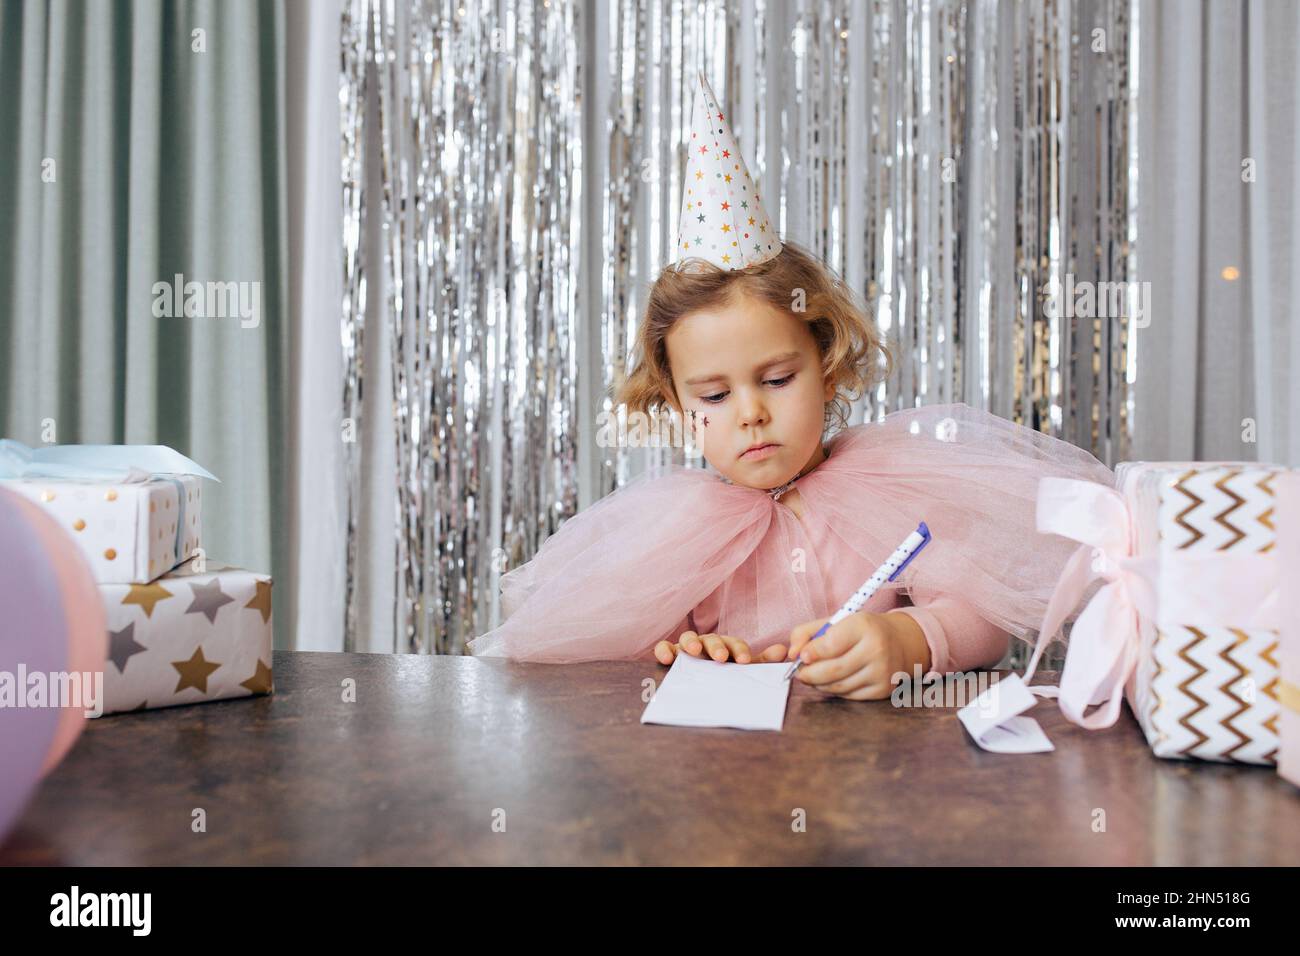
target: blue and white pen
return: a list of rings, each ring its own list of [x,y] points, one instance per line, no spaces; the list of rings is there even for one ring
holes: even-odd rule
[[[820,637],[833,626],[857,611],[887,582],[895,580],[902,571],[931,540],[931,533],[925,523],[921,522],[918,526],[874,573],[812,637],[809,643]],[[798,658],[786,672],[785,678],[790,680],[804,661]]]

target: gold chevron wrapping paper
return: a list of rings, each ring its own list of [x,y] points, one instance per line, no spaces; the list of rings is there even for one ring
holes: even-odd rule
[[[1278,759],[1278,773],[1300,788],[1300,586],[1300,522],[1300,471],[1291,470],[1280,476],[1275,484],[1278,500],[1279,550],[1283,568],[1288,569],[1283,578],[1282,597],[1282,628],[1280,636],[1280,675],[1279,700],[1281,706],[1279,724],[1281,741]]]
[[[1154,753],[1161,757],[1275,765],[1279,749],[1279,630],[1268,628],[1229,627],[1196,620],[1158,622],[1138,613],[1140,649],[1136,670],[1126,688],[1126,696]],[[1138,556],[1157,554],[1163,559],[1177,552],[1278,554],[1276,482],[1286,469],[1254,463],[1126,462],[1117,466],[1117,484],[1129,502],[1136,530]],[[1163,602],[1162,583],[1157,583],[1157,599]]]
[[[210,562],[200,571],[191,560],[149,584],[99,586],[106,606],[110,644],[104,670],[104,714],[191,704],[272,692],[272,579],[268,576]]]
[[[191,474],[136,482],[92,482],[39,478],[6,479],[5,486],[39,504],[63,526],[85,554],[96,581],[102,584],[146,584],[201,551],[202,514],[201,479]]]

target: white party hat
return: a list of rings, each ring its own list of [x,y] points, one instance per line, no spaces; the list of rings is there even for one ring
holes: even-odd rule
[[[731,129],[702,70],[695,95],[676,251],[678,263],[689,258],[704,259],[723,269],[737,270],[771,259],[780,253],[782,244],[773,227],[738,147]]]

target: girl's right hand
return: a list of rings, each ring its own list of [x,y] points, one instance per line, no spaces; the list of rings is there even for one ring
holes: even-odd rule
[[[662,640],[655,646],[655,657],[661,663],[667,665],[672,663],[678,653],[684,651],[692,656],[699,657],[706,651],[713,660],[722,662],[731,657],[738,663],[763,662],[772,663],[784,661],[788,653],[784,644],[771,645],[755,658],[745,641],[737,638],[715,634],[700,635],[688,630],[681,635],[677,644]]]

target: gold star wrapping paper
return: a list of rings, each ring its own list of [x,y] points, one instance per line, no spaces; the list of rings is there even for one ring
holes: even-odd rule
[[[202,534],[202,479],[193,475],[178,475],[133,482],[88,482],[43,478],[3,479],[5,486],[37,503],[57,519],[85,554],[96,581],[102,584],[147,584],[200,551]]]
[[[131,584],[120,603],[139,605],[146,617],[151,617],[154,609],[159,601],[172,597],[172,593],[156,582],[146,584]]]
[[[108,616],[109,648],[104,673],[104,714],[117,713],[272,693],[272,578],[209,561],[201,574],[190,560],[148,585],[100,585]]]

